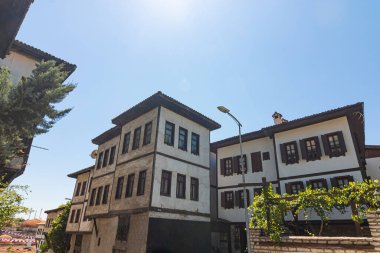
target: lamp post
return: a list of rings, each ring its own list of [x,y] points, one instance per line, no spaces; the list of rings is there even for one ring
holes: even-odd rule
[[[240,154],[239,165],[240,163],[240,169],[242,174],[243,188],[243,199],[245,212],[245,216],[246,236],[248,253],[252,252],[251,251],[250,247],[249,230],[248,210],[247,207],[247,197],[245,179],[244,163],[243,156],[242,144],[241,131],[242,124],[239,122],[237,118],[230,113],[230,110],[223,106],[217,106],[218,110],[229,115],[235,122],[238,126],[239,132]]]

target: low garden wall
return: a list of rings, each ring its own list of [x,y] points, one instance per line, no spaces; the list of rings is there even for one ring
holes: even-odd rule
[[[371,237],[331,237],[309,236],[287,236],[282,238],[282,242],[279,244],[274,243],[267,237],[261,236],[261,231],[257,229],[252,229],[250,232],[251,252],[258,253],[273,253],[296,252],[312,252],[349,253],[357,253],[372,252],[370,253],[380,252],[380,211],[368,213],[367,218],[371,233]]]

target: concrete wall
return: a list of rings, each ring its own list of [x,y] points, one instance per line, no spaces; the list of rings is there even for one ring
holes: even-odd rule
[[[130,220],[130,229],[128,234],[127,247],[127,252],[130,253],[144,253],[146,252],[146,248],[148,235],[148,229],[149,221],[148,212],[144,213],[136,214],[131,215]]]
[[[82,251],[84,252],[95,253],[99,253],[112,252],[112,248],[114,244],[116,236],[118,218],[116,217],[113,217],[109,218],[96,218],[96,222],[98,230],[98,235],[96,235],[96,231],[94,227],[90,241],[90,246],[88,251]]]
[[[195,212],[206,214],[210,214],[210,205],[209,170],[190,164],[172,159],[169,159],[161,155],[157,155],[155,165],[152,201],[152,206],[156,207],[180,210]],[[171,189],[171,196],[161,196],[160,193],[162,170],[167,170],[172,172]],[[185,199],[177,198],[176,193],[177,175],[178,173],[186,175],[186,195]],[[199,201],[190,200],[190,177],[194,177],[199,179]]]
[[[142,158],[126,163],[119,165],[116,169],[114,179],[114,184],[112,192],[110,211],[132,210],[134,209],[148,207],[150,200],[151,185],[152,179],[152,174],[153,154]],[[137,196],[137,189],[139,176],[139,172],[146,170],[145,189],[143,195]],[[127,184],[127,179],[129,174],[135,174],[134,178],[133,189],[132,197],[125,197],[126,190]],[[117,179],[122,176],[124,176],[123,191],[120,199],[115,199]]]
[[[276,146],[276,154],[278,158],[279,178],[285,177],[296,176],[315,173],[328,172],[335,170],[354,168],[360,167],[359,165],[354,146],[349,127],[348,122],[346,117],[339,118],[303,127],[282,132],[275,134]],[[346,146],[347,152],[344,156],[329,158],[331,157],[325,155],[323,148],[323,144],[320,136],[337,131],[342,131]],[[302,160],[300,151],[299,140],[310,137],[313,137],[318,136],[322,152],[321,160],[311,161]],[[291,164],[287,165],[281,162],[281,157],[280,144],[284,143],[297,140],[297,145],[300,158],[299,163]]]

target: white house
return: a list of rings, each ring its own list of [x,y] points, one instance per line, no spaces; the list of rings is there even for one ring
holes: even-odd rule
[[[363,114],[363,103],[355,104],[290,121],[284,120],[279,112],[273,115],[275,125],[242,135],[244,158],[247,170],[246,177],[246,185],[250,203],[256,192],[260,192],[262,187],[262,178],[265,177],[267,182],[270,182],[278,193],[296,193],[302,190],[308,185],[317,188],[329,188],[333,186],[340,187],[351,181],[361,181],[366,178],[369,171],[366,167]],[[240,155],[238,135],[230,138],[212,143],[211,150],[216,154],[217,190],[217,223],[228,224],[223,230],[219,228],[213,231],[222,238],[228,237],[230,252],[241,252],[246,247],[242,184],[242,180],[237,160]],[[337,223],[349,225],[350,213],[342,215],[336,214],[332,215],[330,224]],[[309,218],[311,221],[319,219],[313,215]],[[377,177],[378,169],[372,174]],[[367,164],[372,163],[367,158]]]

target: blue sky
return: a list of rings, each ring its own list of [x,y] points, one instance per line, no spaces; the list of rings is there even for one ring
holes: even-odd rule
[[[79,86],[58,108],[74,107],[73,111],[59,122],[49,133],[35,138],[34,145],[45,147],[50,151],[32,149],[27,170],[13,184],[30,185],[32,191],[25,204],[36,210],[53,208],[72,196],[75,180],[65,177],[68,173],[84,168],[95,163],[89,155],[96,146],[91,143],[91,139],[111,127],[111,119],[135,104],[159,90],[210,117],[220,123],[222,128],[211,133],[211,140],[214,141],[237,134],[236,126],[227,116],[217,111],[216,106],[221,105],[228,107],[243,124],[243,132],[253,131],[272,124],[271,114],[278,110],[289,120],[361,101],[365,102],[366,144],[380,144],[378,107],[380,75],[380,1],[332,0],[253,1],[203,0],[64,0],[34,1],[17,36],[18,39],[77,65],[77,69],[68,80]]]

